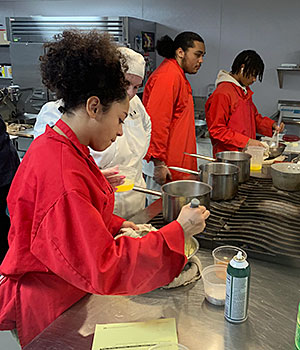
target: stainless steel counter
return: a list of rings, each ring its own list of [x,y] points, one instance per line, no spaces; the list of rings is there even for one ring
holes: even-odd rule
[[[205,299],[202,279],[188,286],[170,290],[158,289],[146,294],[135,296],[110,296],[88,295],[64,313],[28,345],[25,350],[91,349],[94,329],[97,323],[109,323],[139,321],[168,317],[174,317],[176,320],[179,342],[187,346],[191,350],[283,350],[294,349],[294,339],[297,309],[300,298],[300,274],[298,269],[257,260],[249,259],[252,270],[250,288],[249,317],[246,322],[236,325],[228,323],[223,317],[224,307],[211,305]],[[160,201],[157,201],[146,210],[134,217],[135,223],[148,222],[160,208]],[[211,252],[201,249],[197,254],[204,266],[212,264]]]

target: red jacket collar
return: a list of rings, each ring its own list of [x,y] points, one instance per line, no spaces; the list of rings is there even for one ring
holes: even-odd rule
[[[78,150],[86,156],[88,157],[90,153],[88,147],[80,143],[76,135],[73,131],[63,120],[59,119],[56,123],[55,125],[67,136],[69,140],[77,150]]]
[[[165,60],[170,62],[179,70],[183,77],[187,80],[186,76],[183,70],[178,63],[176,59],[165,59]]]
[[[177,59],[167,59],[166,57],[165,61],[168,61],[172,63],[181,74],[185,80],[190,90],[191,93],[192,91],[192,90],[189,82],[183,70],[180,66],[176,60]]]
[[[241,97],[246,100],[251,98],[253,94],[253,91],[248,87],[246,87],[247,93],[246,95],[242,87],[240,87],[237,85],[229,81],[219,82],[218,86],[224,84],[228,84],[233,87],[240,96]]]

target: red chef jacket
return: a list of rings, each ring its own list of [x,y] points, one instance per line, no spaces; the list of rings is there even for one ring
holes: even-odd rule
[[[206,120],[213,148],[214,157],[217,152],[228,151],[240,151],[245,147],[250,137],[255,140],[257,132],[267,136],[272,136],[272,126],[274,121],[267,117],[263,117],[258,113],[257,109],[252,100],[253,93],[248,86],[246,95],[242,88],[231,82],[221,82],[213,93],[206,102],[205,109]]]
[[[197,159],[184,155],[184,152],[192,153],[196,153],[196,142],[194,112],[194,106],[191,87],[189,82],[186,78],[184,72],[175,59],[165,59],[161,64],[151,75],[146,84],[143,95],[143,103],[151,119],[152,125],[152,131],[150,145],[145,158],[148,162],[153,157],[163,161],[169,166],[174,166],[183,167],[188,169],[197,170]],[[181,173],[172,171],[172,180],[178,180],[187,177]]]
[[[75,133],[61,119],[56,124],[68,138],[58,134],[48,126],[45,133],[34,141],[25,156],[13,181],[8,198],[8,203],[11,220],[11,228],[9,234],[9,250],[0,268],[0,273],[4,276],[0,281],[0,330],[17,329],[22,348],[28,343],[63,312],[87,293],[132,295],[147,292],[172,281],[181,271],[186,262],[184,251],[184,234],[180,225],[176,220],[156,232],[151,232],[141,239],[122,237],[115,240],[113,236],[117,234],[124,220],[113,214],[114,198],[113,190],[102,174],[89,154],[88,148],[80,144]]]

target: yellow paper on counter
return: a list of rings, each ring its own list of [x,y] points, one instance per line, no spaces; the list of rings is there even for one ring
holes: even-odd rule
[[[161,342],[178,342],[176,328],[176,322],[174,318],[152,320],[144,322],[117,323],[111,324],[98,324],[96,325],[92,349],[93,350],[148,350],[150,346],[156,345]]]

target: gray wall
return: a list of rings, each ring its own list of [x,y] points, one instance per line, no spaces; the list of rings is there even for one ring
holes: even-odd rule
[[[64,0],[34,0],[4,1],[0,0],[0,23],[3,23],[6,16],[23,16],[36,15],[53,16],[66,15],[75,16],[79,15],[102,16],[131,16],[155,21],[159,23],[157,38],[167,33],[173,37],[176,33],[186,30],[195,31],[202,35],[206,43],[207,53],[204,64],[197,75],[189,77],[195,96],[206,96],[208,84],[214,83],[218,70],[222,68],[229,70],[233,59],[240,50],[251,48],[256,50],[262,57],[266,66],[263,83],[253,84],[254,100],[260,112],[267,115],[273,114],[276,110],[278,99],[300,100],[300,73],[288,74],[284,75],[283,89],[279,89],[276,67],[283,63],[300,63],[300,27],[299,23],[300,5],[300,0],[253,0],[249,1],[233,0],[129,0]]]

